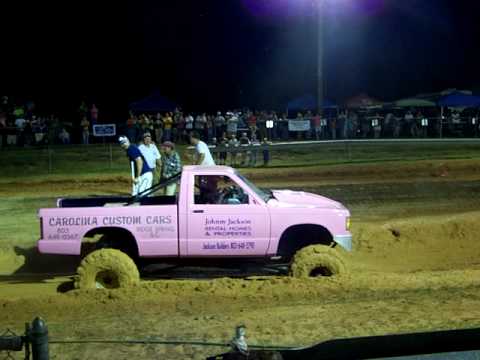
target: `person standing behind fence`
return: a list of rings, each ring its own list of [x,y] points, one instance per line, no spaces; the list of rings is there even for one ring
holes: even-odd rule
[[[232,134],[228,143],[229,144],[230,152],[230,159],[231,166],[236,167],[237,165],[238,152],[237,149],[240,145],[240,143],[236,137],[236,135],[234,134]]]
[[[203,166],[214,166],[215,164],[209,148],[207,144],[200,139],[200,135],[195,131],[190,134],[190,140],[191,144],[195,146],[196,158],[195,164]]]
[[[337,118],[334,116],[333,116],[329,119],[330,125],[331,139],[334,140],[336,140],[337,136]]]
[[[161,165],[161,156],[159,151],[156,145],[152,141],[151,134],[147,132],[143,134],[143,143],[138,147],[142,154],[148,165],[151,169],[153,174],[153,179],[154,177],[153,183],[158,183],[160,177]]]
[[[238,119],[233,113],[229,112],[227,114],[227,135],[230,137],[237,134],[238,123]]]
[[[320,140],[321,136],[322,129],[321,124],[321,117],[318,112],[313,117],[311,121],[313,130],[313,133],[316,140]]]
[[[120,136],[119,141],[121,146],[126,152],[127,156],[130,160],[132,175],[132,196],[134,196],[150,188],[151,188],[153,180],[152,171],[148,165],[145,159],[139,149],[135,145],[131,144],[126,136]]]
[[[250,112],[247,117],[247,124],[250,130],[251,135],[252,139],[254,134],[256,135],[257,129],[257,119],[256,115],[252,112]]]
[[[127,136],[130,142],[135,142],[137,134],[136,136],[137,128],[136,130],[137,124],[137,118],[132,114],[130,114],[127,120],[126,124],[126,128]]]
[[[91,123],[93,125],[97,124],[98,120],[98,115],[99,111],[95,104],[92,104],[90,111]]]
[[[185,127],[187,136],[190,137],[191,132],[193,131],[194,119],[192,115],[191,114],[187,114],[187,115],[185,118]]]
[[[264,138],[262,143],[263,149],[263,166],[268,166],[270,162],[270,154],[269,145],[271,145],[271,143],[269,143],[267,138]]]
[[[160,113],[157,113],[153,124],[155,133],[155,140],[157,143],[161,143],[163,140],[163,123],[162,118]]]
[[[88,117],[84,116],[81,121],[80,125],[82,130],[82,142],[84,145],[88,145],[89,143],[89,137],[90,133],[89,131],[90,123],[87,118]]]
[[[171,135],[172,131],[173,121],[172,117],[170,113],[166,113],[164,117],[163,116],[164,134],[164,140],[167,141],[171,141]]]
[[[197,114],[194,124],[194,128],[197,133],[201,136],[202,140],[206,140],[205,139],[204,135],[206,122],[207,120],[205,114],[199,114],[198,116]]]
[[[405,125],[407,134],[413,137],[414,137],[414,133],[413,126],[415,120],[412,111],[408,110],[404,116]]]
[[[260,138],[263,138],[267,136],[267,129],[266,127],[267,115],[265,111],[263,111],[258,114],[256,123]]]
[[[215,130],[215,136],[218,140],[219,139],[223,138],[225,130],[225,125],[226,121],[224,117],[222,115],[220,111],[216,113],[218,114],[217,115],[214,120]]]
[[[251,144],[250,140],[248,137],[246,132],[243,132],[239,140],[241,146],[246,147],[250,146]],[[250,155],[250,151],[243,151],[241,154],[241,166],[245,166],[247,162],[247,159],[249,159],[251,154]]]
[[[179,123],[181,116],[181,112],[177,109],[175,109],[175,111],[172,116],[173,124],[172,122],[171,139],[170,141],[175,143],[178,142],[179,130]]]
[[[210,143],[214,137],[214,117],[211,115],[209,115],[205,118],[207,119],[206,123],[205,134],[205,138],[207,143]]]
[[[220,142],[220,148],[221,146],[223,150],[219,153],[219,164],[224,165],[226,164],[227,158],[227,153],[226,148],[228,148],[228,139],[225,134],[224,134]]]
[[[249,155],[249,164],[248,162],[249,167],[254,167],[256,166],[257,158],[257,149],[254,147],[262,145],[261,144],[260,142],[257,138],[256,134],[253,134],[251,138],[251,142],[252,150]]]
[[[78,109],[78,111],[79,119],[83,119],[83,117],[87,117],[88,115],[88,107],[84,100],[83,99]]]

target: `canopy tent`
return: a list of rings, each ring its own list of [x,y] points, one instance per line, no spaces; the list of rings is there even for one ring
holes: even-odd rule
[[[439,92],[429,93],[425,93],[419,94],[414,96],[414,98],[427,100],[431,101],[438,102],[440,98],[441,98],[456,92],[461,93],[468,95],[472,95],[472,91],[468,90],[447,89],[444,90]]]
[[[362,108],[373,107],[378,105],[382,105],[382,102],[379,100],[371,97],[366,94],[360,94],[358,95],[353,97],[349,99],[345,102],[346,107],[351,108]]]
[[[158,112],[173,111],[179,106],[168,99],[164,97],[157,91],[156,91],[151,94],[143,99],[129,104],[129,110],[136,112]]]
[[[405,98],[407,99],[403,99],[393,102],[393,106],[395,107],[406,108],[413,107],[411,108],[420,107],[435,107],[436,103],[432,101],[424,99],[414,98]]]
[[[298,110],[306,110],[315,111],[317,108],[317,100],[314,96],[310,94],[306,94],[306,95],[299,97],[288,102],[287,107],[287,111]],[[334,108],[338,106],[328,99],[323,99],[323,109]]]
[[[438,105],[442,107],[461,107],[465,108],[480,107],[480,96],[469,95],[461,92],[455,92],[438,99]]]

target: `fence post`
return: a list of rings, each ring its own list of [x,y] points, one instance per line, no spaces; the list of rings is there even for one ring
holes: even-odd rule
[[[48,329],[43,319],[38,317],[33,320],[32,325],[28,334],[29,341],[32,347],[33,360],[49,360]]]

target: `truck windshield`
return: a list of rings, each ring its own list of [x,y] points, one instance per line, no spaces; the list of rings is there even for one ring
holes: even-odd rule
[[[245,177],[237,172],[235,172],[238,177],[243,181],[259,196],[266,202],[274,196],[269,192],[263,190],[259,188],[249,180]]]

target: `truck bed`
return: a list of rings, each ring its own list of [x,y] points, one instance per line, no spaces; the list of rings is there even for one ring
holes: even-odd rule
[[[131,198],[130,196],[116,197],[111,196],[109,197],[101,197],[79,198],[66,198],[58,200],[58,208],[93,207],[122,206],[128,206],[128,203]],[[176,196],[155,196],[151,197],[145,197],[140,199],[133,204],[129,205],[174,205],[178,202]]]

